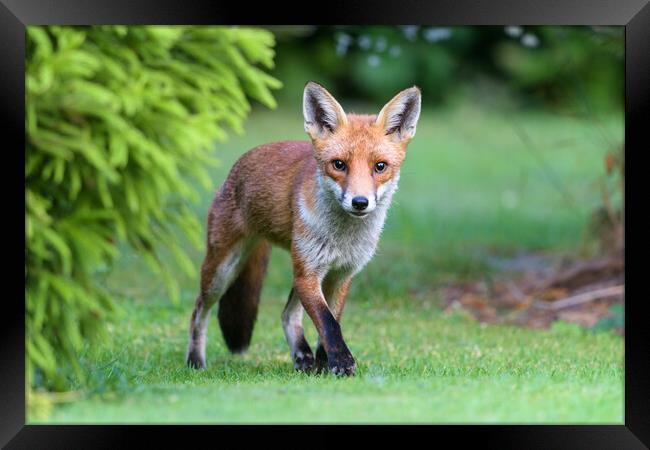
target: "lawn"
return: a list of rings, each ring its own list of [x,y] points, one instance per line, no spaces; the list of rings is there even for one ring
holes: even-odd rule
[[[246,355],[228,355],[215,319],[210,325],[207,370],[197,371],[184,367],[188,323],[199,281],[181,277],[181,303],[172,304],[156,277],[147,271],[137,255],[124,249],[117,268],[106,277],[106,285],[123,297],[124,317],[109,328],[109,341],[82,356],[82,364],[89,373],[90,390],[77,400],[57,406],[49,417],[29,417],[29,423],[196,423],[267,422],[614,423],[623,422],[623,338],[611,332],[594,332],[559,322],[549,330],[533,330],[502,325],[482,325],[458,313],[444,313],[436,288],[449,281],[490,276],[496,270],[491,261],[525,252],[572,254],[590,251],[584,225],[599,199],[598,178],[602,173],[603,157],[609,146],[622,139],[623,123],[620,114],[595,120],[530,112],[495,114],[488,109],[467,105],[444,111],[424,111],[402,171],[400,184],[375,258],[353,283],[342,324],[343,334],[358,363],[358,375],[350,379],[294,373],[280,323],[280,315],[290,287],[291,275],[288,254],[274,250],[252,344]],[[214,188],[218,187],[233,162],[244,150],[268,141],[305,138],[299,108],[254,112],[247,124],[246,133],[217,146],[222,166],[214,171]],[[204,219],[213,194],[209,191],[194,209]],[[198,272],[203,250],[190,250]],[[307,338],[314,344],[316,333],[306,317]]]

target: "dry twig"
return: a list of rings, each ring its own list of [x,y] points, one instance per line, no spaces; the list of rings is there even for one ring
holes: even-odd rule
[[[535,302],[535,306],[541,309],[556,310],[574,306],[596,300],[621,295],[624,293],[624,285],[618,285],[582,293],[552,302],[543,302],[539,301]]]

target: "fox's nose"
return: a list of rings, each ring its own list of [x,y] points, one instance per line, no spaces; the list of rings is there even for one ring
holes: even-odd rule
[[[367,198],[362,196],[357,196],[353,198],[351,202],[353,207],[357,210],[361,211],[366,209],[369,203]]]

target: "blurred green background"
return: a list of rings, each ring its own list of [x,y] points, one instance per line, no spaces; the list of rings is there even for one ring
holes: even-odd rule
[[[183,228],[171,228],[164,238],[154,238],[151,243],[160,266],[147,264],[146,251],[133,245],[130,238],[111,241],[117,253],[92,271],[91,277],[123,313],[107,323],[105,335],[95,344],[82,343],[72,354],[79,364],[79,373],[63,372],[65,382],[56,389],[72,392],[58,397],[42,389],[49,386],[37,368],[31,400],[31,421],[78,422],[380,421],[441,422],[621,422],[623,402],[623,339],[607,330],[598,333],[559,323],[547,331],[478,323],[459,313],[449,313],[440,294],[441,286],[497,276],[510,261],[530,253],[577,259],[607,252],[593,218],[602,210],[604,194],[620,215],[623,199],[620,177],[608,170],[609,157],[622,161],[624,56],[623,27],[310,27],[277,27],[242,36],[190,30],[185,33],[153,31],[169,48],[165,56],[186,64],[183,35],[204,44],[209,67],[211,38],[226,48],[234,42],[246,58],[253,54],[251,41],[265,57],[248,59],[279,83],[250,75],[248,83],[234,76],[229,94],[254,100],[238,114],[240,125],[232,126],[218,116],[226,139],[205,151],[218,159],[218,168],[198,163],[205,175],[182,174],[177,180],[197,193],[192,199],[172,192],[159,198],[181,200],[182,210],[169,210],[170,216],[191,217],[198,223],[198,241]],[[303,87],[309,79],[323,84],[349,112],[375,113],[397,92],[414,84],[422,88],[423,108],[416,136],[409,147],[400,182],[375,259],[354,279],[342,327],[359,367],[359,375],[348,381],[294,374],[278,318],[292,282],[289,255],[274,249],[250,352],[243,356],[228,356],[215,321],[210,324],[207,371],[195,372],[183,367],[188,321],[197,290],[208,206],[232,164],[245,150],[270,141],[305,138],[301,106]],[[189,107],[186,115],[173,116],[179,124],[188,123],[193,112]],[[314,343],[316,334],[306,318],[307,337]],[[205,91],[219,103],[219,89]],[[221,82],[217,74],[205,84]],[[216,60],[231,52],[213,53]],[[134,32],[124,34],[127,45]],[[169,277],[176,295],[170,296]]]
[[[623,27],[545,27],[541,26],[479,27],[444,27],[405,26],[401,27],[271,27],[278,40],[275,75],[286,85],[277,95],[281,102],[299,100],[302,92],[288,87],[304,85],[304,80],[317,79],[337,96],[350,100],[370,102],[376,106],[383,105],[387,97],[407,86],[415,84],[423,89],[425,108],[442,108],[465,102],[492,105],[537,108],[570,114],[585,114],[589,111],[621,111],[623,107]]]

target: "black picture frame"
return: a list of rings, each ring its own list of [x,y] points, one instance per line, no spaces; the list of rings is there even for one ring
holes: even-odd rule
[[[25,200],[18,191],[21,177],[24,185],[24,173],[20,169],[20,148],[24,149],[25,79],[25,27],[29,25],[58,24],[82,25],[97,24],[291,24],[318,23],[343,24],[540,25],[625,25],[625,125],[626,157],[625,238],[635,243],[625,247],[626,291],[634,293],[625,310],[625,425],[549,425],[439,426],[434,430],[424,430],[426,442],[433,445],[451,438],[456,445],[471,439],[494,448],[521,448],[623,449],[646,448],[650,445],[650,357],[643,291],[643,263],[634,264],[636,257],[643,262],[642,233],[648,229],[648,222],[641,208],[647,197],[642,186],[642,154],[650,149],[648,128],[650,111],[650,0],[456,0],[432,1],[402,0],[398,2],[364,0],[353,2],[334,0],[324,3],[297,3],[280,6],[275,2],[261,2],[252,7],[244,2],[148,0],[0,0],[0,95],[4,150],[3,192],[14,193],[3,197],[6,255],[20,255],[19,240],[10,238],[14,222],[16,235],[24,231],[21,208]],[[149,442],[160,441],[171,443],[171,433],[178,432],[185,443],[192,446],[203,437],[217,445],[225,442],[224,431],[239,444],[263,438],[270,428],[258,426],[254,434],[227,427],[217,430],[211,427],[95,426],[69,426],[25,425],[25,327],[24,294],[19,285],[21,267],[9,257],[4,273],[12,289],[4,295],[0,375],[0,445],[10,448],[115,448],[133,445],[143,436]],[[308,444],[321,433],[327,446],[343,442],[319,426],[317,433],[308,440],[285,437],[286,441]],[[416,442],[400,432],[396,437],[408,445]],[[372,435],[381,436],[381,431],[375,427]],[[7,161],[6,156],[15,156],[17,160]]]

